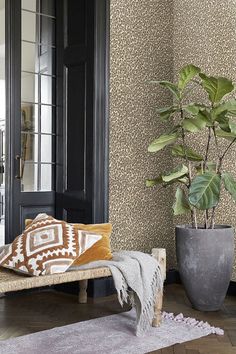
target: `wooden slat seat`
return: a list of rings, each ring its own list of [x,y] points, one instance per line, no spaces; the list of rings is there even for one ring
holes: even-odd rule
[[[96,278],[107,277],[111,275],[109,268],[103,267],[104,268],[99,268],[84,270],[78,270],[69,272],[50,275],[41,276],[35,277],[37,276],[29,277],[31,276],[22,275],[13,271],[4,268],[0,268],[0,293],[3,293],[11,291],[15,291],[40,287],[54,285],[59,284],[76,281],[80,281],[86,279],[92,279]]]

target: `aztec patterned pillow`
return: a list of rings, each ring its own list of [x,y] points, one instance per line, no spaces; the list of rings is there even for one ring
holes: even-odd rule
[[[21,235],[20,235],[0,253],[0,265],[22,273],[34,276],[44,275],[65,272],[75,260],[77,258],[102,238],[102,236],[93,232],[84,231],[76,229],[72,224],[57,220],[46,214],[39,214]]]

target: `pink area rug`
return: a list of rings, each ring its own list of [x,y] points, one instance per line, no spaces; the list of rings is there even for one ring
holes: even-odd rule
[[[61,327],[7,340],[0,342],[0,354],[52,354],[56,353],[65,354],[75,354],[79,353],[84,354],[143,354],[155,350],[170,346],[177,343],[181,343],[202,337],[214,333],[220,335],[224,334],[222,330],[211,326],[207,323],[190,318],[186,318],[181,314],[177,316],[163,312],[163,320],[161,326],[157,328],[153,328],[142,337],[135,336],[135,310],[115,315],[95,319]]]

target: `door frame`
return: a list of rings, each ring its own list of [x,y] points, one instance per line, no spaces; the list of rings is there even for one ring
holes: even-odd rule
[[[21,2],[16,0],[9,0],[5,2],[6,19],[5,22],[6,26],[5,35],[6,39],[5,48],[5,64],[6,92],[6,125],[5,138],[6,144],[5,173],[5,242],[7,243],[11,242],[11,236],[13,232],[13,224],[18,215],[15,215],[14,210],[13,186],[15,182],[15,175],[16,173],[14,160],[15,156],[15,146],[19,144],[20,138],[20,132],[18,141],[15,140],[15,129],[20,129],[21,120],[15,118],[20,116],[20,112],[18,112],[18,107],[20,107],[21,101],[21,66],[20,68],[21,59],[19,55],[21,52],[21,22],[20,18]]]
[[[110,39],[110,0],[95,0],[95,34],[94,38],[95,44],[95,59],[94,66],[95,72],[94,76],[95,80],[94,86],[95,90],[94,95],[94,175],[93,212],[93,223],[107,222],[109,218],[109,77]]]

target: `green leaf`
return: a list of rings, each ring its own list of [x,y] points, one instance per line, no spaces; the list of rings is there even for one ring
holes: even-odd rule
[[[231,131],[229,132],[221,129],[217,129],[216,132],[216,136],[224,138],[232,141],[232,140],[236,138],[236,133],[231,132]]]
[[[188,113],[193,115],[197,115],[198,114],[200,109],[199,105],[193,104],[183,107],[183,110]]]
[[[193,133],[197,132],[202,129],[206,127],[206,120],[201,116],[199,115],[195,118],[185,118],[182,123],[182,127],[186,130]]]
[[[180,177],[182,178],[178,178],[177,181],[183,184],[187,185],[189,180],[188,179],[187,177]]]
[[[179,77],[178,87],[181,92],[192,79],[194,77],[198,74],[200,73],[201,69],[191,64],[190,64],[188,65],[187,65],[181,69]]]
[[[222,175],[222,176],[224,183],[225,188],[231,195],[235,202],[236,200],[236,182],[234,178],[230,173],[224,172]]]
[[[172,144],[178,139],[178,134],[176,133],[172,133],[174,134],[168,134],[162,135],[158,138],[156,139],[149,145],[148,150],[150,152],[156,152],[162,149],[166,146]]]
[[[216,172],[217,163],[216,165],[216,163],[212,161],[208,161],[206,167],[208,171],[212,172]]]
[[[217,115],[216,119],[214,120],[219,123],[219,127],[223,130],[229,132],[231,131],[229,125],[229,118],[227,117],[226,116],[227,111],[224,111]]]
[[[180,130],[181,128],[182,130],[182,126],[179,124],[177,125],[172,127],[168,133],[169,134],[178,133]]]
[[[184,150],[184,148],[182,144],[178,145],[175,145],[173,146],[171,151],[173,156],[178,157],[186,158],[185,157],[185,153],[190,161],[202,161],[203,159],[203,157],[187,146]]]
[[[185,194],[183,190],[182,189],[178,187],[175,194],[175,202],[172,207],[174,212],[174,215],[182,215],[188,213],[191,209]]]
[[[231,120],[233,119],[229,120],[229,126],[231,133],[236,134],[236,123],[233,121]]]
[[[206,126],[209,127],[211,127],[213,124],[212,118],[210,112],[209,112],[206,110],[202,110],[201,112],[200,110],[197,116],[197,118],[203,120],[201,121],[206,122]]]
[[[181,177],[185,176],[188,172],[188,167],[182,164],[176,168],[167,175],[162,175],[162,180],[167,183],[169,183],[169,182],[180,178]]]
[[[204,210],[209,209],[214,207],[218,204],[220,195],[220,189],[221,179],[219,175],[215,173],[211,172],[207,172],[203,174],[196,176],[193,180],[190,187],[189,192],[189,200],[190,204],[199,209]]]
[[[152,187],[158,184],[164,183],[163,182],[162,177],[160,176],[156,177],[158,178],[152,179],[147,179],[146,182],[146,187]]]
[[[223,97],[227,94],[228,94],[234,90],[234,86],[231,80],[228,79],[223,77],[209,77],[202,73],[199,74],[202,80],[202,86],[207,92],[209,96],[210,101],[214,104],[220,102]]]
[[[156,112],[159,114],[162,121],[168,121],[169,119],[177,110],[175,107],[171,106],[169,107],[167,107],[156,109]]]
[[[222,103],[213,109],[214,115],[216,116],[222,113],[222,112],[229,113],[231,115],[236,115],[236,99],[231,99],[227,101]]]
[[[215,174],[216,170],[216,166],[217,167],[216,163],[212,161],[208,161],[206,165],[206,171],[209,172],[214,172]],[[204,173],[203,168],[203,164],[199,164],[194,166],[196,170],[196,174],[198,175],[202,175]]]
[[[200,164],[194,166],[196,170],[196,175],[202,175],[203,173],[202,165]]]
[[[151,81],[151,83],[156,84],[158,84],[170,90],[174,95],[177,99],[178,101],[180,98],[180,92],[178,86],[168,81]]]

